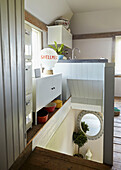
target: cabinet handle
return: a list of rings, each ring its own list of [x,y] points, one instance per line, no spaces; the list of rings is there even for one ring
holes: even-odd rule
[[[26,30],[25,29],[25,34],[30,35],[30,32]]]
[[[24,69],[27,71],[28,71],[28,68]]]
[[[55,88],[56,87],[52,87],[51,90],[54,90]]]
[[[30,101],[29,100],[26,104],[26,106],[30,105]]]

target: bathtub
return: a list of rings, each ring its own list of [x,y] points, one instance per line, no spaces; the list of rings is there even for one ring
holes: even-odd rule
[[[72,136],[73,136],[73,132],[77,129],[76,124],[78,114],[81,112],[81,106],[80,108],[75,105],[71,103],[71,97],[56,113],[43,127],[33,140],[32,143],[32,147],[33,149],[37,146],[41,147],[58,152],[73,156],[76,152],[77,154],[77,145],[74,144]],[[103,134],[99,139],[95,140],[88,140],[83,147],[80,148],[80,153],[84,155],[86,154],[88,148],[90,148],[91,151],[93,155],[92,156],[92,161],[97,161],[95,162],[103,163]],[[94,107],[93,105],[93,109],[94,111]]]

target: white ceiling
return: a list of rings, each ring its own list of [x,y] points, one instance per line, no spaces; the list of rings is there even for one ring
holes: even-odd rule
[[[67,0],[68,3],[70,7],[74,13],[85,12],[94,11],[105,10],[120,9],[121,9],[121,0]]]
[[[121,0],[25,0],[25,9],[36,17],[42,21],[47,25],[52,23],[53,21],[61,16],[65,16],[70,19],[72,18],[73,13],[77,13],[94,11],[109,10],[116,9],[120,9],[121,11]]]
[[[49,24],[59,17],[64,15],[68,15],[72,16],[72,12],[69,7],[65,0],[25,0],[25,9],[36,17],[42,21],[46,24]]]

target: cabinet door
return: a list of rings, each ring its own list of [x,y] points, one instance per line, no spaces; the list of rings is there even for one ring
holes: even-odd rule
[[[32,93],[32,66],[31,62],[26,62],[25,65],[25,82],[26,94]]]
[[[36,81],[36,111],[40,110],[40,109],[49,103],[50,103],[50,102],[52,98],[51,90],[52,84],[52,82],[51,77],[49,78],[41,78],[43,79],[38,78]]]
[[[52,94],[53,99],[54,99],[59,96],[62,92],[62,75],[57,75],[53,77],[52,80],[52,89],[51,87],[52,91],[51,90]]]
[[[30,26],[26,24],[25,25],[25,59],[30,59],[31,61],[32,57],[32,30]]]

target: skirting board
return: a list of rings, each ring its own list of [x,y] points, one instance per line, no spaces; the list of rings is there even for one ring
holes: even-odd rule
[[[70,110],[71,106],[71,97],[56,113],[52,118],[48,120],[48,121],[43,127],[40,131],[34,138],[32,142],[32,149],[33,151],[36,146],[37,146],[45,148],[47,144],[54,134],[65,118],[68,114]]]

